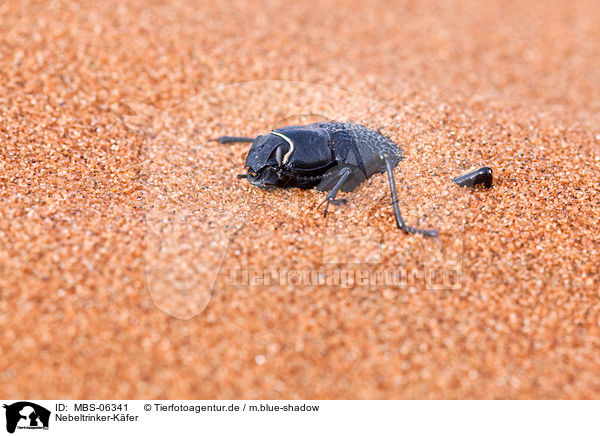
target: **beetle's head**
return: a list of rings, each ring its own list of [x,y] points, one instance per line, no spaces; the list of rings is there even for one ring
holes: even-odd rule
[[[285,186],[289,182],[289,177],[284,174],[283,169],[293,145],[287,138],[274,132],[266,135],[258,136],[252,145],[248,153],[245,166],[248,172],[247,177],[251,184],[266,189]]]

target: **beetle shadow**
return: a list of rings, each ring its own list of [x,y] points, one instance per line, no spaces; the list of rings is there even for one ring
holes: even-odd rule
[[[123,102],[127,109],[119,114],[124,123],[144,138],[142,157],[146,235],[145,270],[148,292],[157,308],[178,319],[190,319],[205,310],[214,292],[224,296],[229,292],[270,287],[277,291],[295,288],[322,286],[321,276],[347,267],[360,272],[387,271],[405,271],[426,277],[428,271],[439,269],[450,270],[461,263],[462,248],[455,243],[462,240],[463,212],[468,209],[468,196],[451,186],[452,168],[432,174],[423,174],[424,163],[418,151],[429,139],[426,126],[408,127],[403,109],[341,89],[308,83],[284,81],[256,81],[230,84],[213,88],[166,109],[160,109],[138,102]],[[400,145],[405,158],[397,167],[395,174],[403,215],[408,223],[425,225],[442,230],[444,245],[443,252],[435,241],[399,232],[395,227],[386,175],[380,174],[364,181],[355,191],[343,195],[350,203],[331,210],[326,219],[318,207],[326,194],[315,190],[303,191],[299,189],[264,191],[235,178],[242,171],[249,144],[220,145],[209,140],[222,135],[255,136],[281,126],[329,120],[353,121],[382,132]],[[454,207],[451,212],[438,207],[444,195],[454,195]],[[425,188],[432,184],[438,188],[426,202],[421,192],[433,192]],[[291,272],[307,276],[298,283],[290,281]],[[342,285],[333,281],[324,285],[332,290]],[[249,277],[253,274],[259,278],[254,284]]]

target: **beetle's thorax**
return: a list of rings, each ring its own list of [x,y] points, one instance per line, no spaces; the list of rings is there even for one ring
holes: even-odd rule
[[[282,165],[284,169],[292,171],[315,170],[323,167],[329,164],[334,159],[330,145],[330,137],[328,131],[316,125],[313,124],[305,126],[290,126],[274,130],[271,134],[278,136],[286,141],[289,146],[287,153],[283,156]]]
[[[309,125],[307,126],[292,126],[276,129],[266,135],[259,136],[254,142],[248,153],[246,160],[250,183],[260,187],[285,186],[307,186],[307,182],[312,182],[334,162],[329,133],[318,125]]]

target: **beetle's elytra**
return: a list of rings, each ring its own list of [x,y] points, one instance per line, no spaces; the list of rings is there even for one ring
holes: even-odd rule
[[[402,158],[401,152],[395,143],[381,134],[358,124],[346,122],[328,122],[297,126],[289,126],[277,129],[255,138],[225,136],[218,138],[219,143],[253,142],[247,155],[245,166],[248,173],[240,176],[248,179],[251,184],[266,189],[276,187],[286,188],[293,187],[308,189],[315,187],[321,191],[329,191],[325,199],[325,215],[329,204],[342,205],[346,200],[335,198],[339,190],[350,192],[365,180],[375,174],[387,172],[389,181],[393,207],[398,228],[409,233],[418,233],[428,236],[437,237],[438,231],[420,229],[408,226],[404,223],[399,210],[393,170]],[[491,185],[491,170],[486,167],[490,176],[470,177],[471,186],[484,180]]]

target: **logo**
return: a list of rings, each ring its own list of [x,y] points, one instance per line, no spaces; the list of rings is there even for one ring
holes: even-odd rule
[[[22,401],[7,405],[2,405],[6,410],[6,428],[9,433],[14,433],[16,429],[48,429],[51,412],[43,407],[31,402]]]

